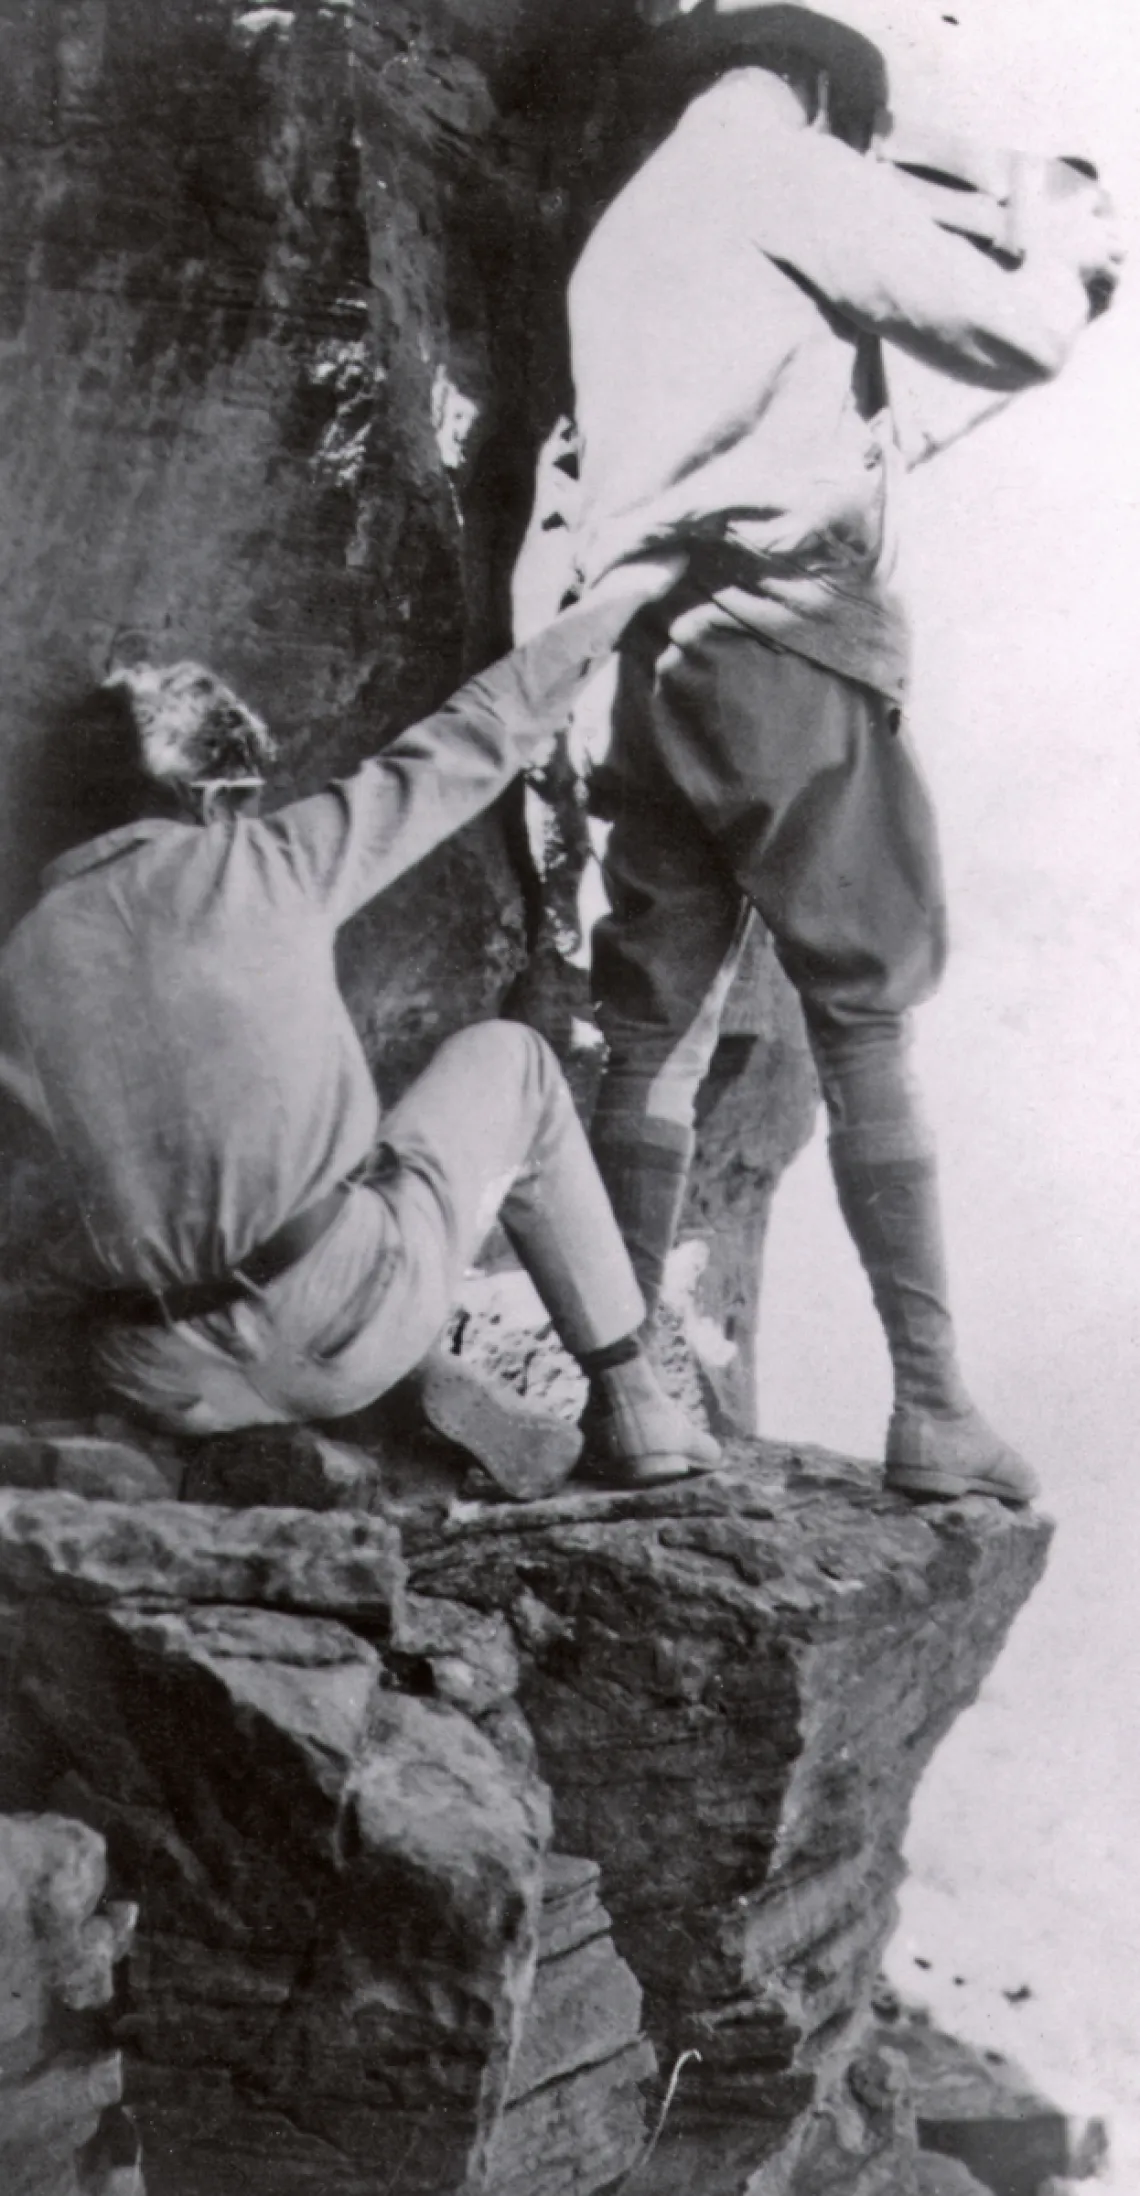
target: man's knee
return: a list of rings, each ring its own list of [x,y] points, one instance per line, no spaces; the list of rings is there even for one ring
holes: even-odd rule
[[[546,1095],[556,1094],[565,1087],[561,1067],[551,1046],[540,1033],[525,1023],[491,1018],[465,1027],[446,1040],[437,1057],[452,1062],[471,1081],[474,1100],[479,1088],[509,1088]]]
[[[867,1157],[912,1158],[929,1156],[933,1150],[932,1137],[910,1061],[911,1034],[909,1017],[901,1014],[820,1029],[809,1024],[813,1052],[829,1123],[832,1145],[860,1149]]]

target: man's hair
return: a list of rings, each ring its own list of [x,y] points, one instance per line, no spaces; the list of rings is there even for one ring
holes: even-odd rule
[[[830,123],[833,134],[862,151],[869,145],[878,115],[888,104],[888,77],[884,57],[869,39],[821,11],[788,3],[718,12],[714,0],[703,0],[701,5],[654,33],[648,47],[641,47],[626,75],[638,132],[660,141],[695,97],[732,70],[752,66],[789,76],[808,87],[824,71],[830,83]]]
[[[182,661],[162,669],[148,664],[115,670],[66,716],[44,761],[45,855],[51,855],[149,814],[193,808],[194,788],[220,783],[239,787],[262,779],[277,750],[265,723],[222,681],[198,663]]]
[[[103,683],[103,691],[124,695],[135,736],[136,764],[145,779],[167,786],[261,778],[276,749],[264,721],[239,700],[236,694],[209,670],[188,659],[162,669],[146,664],[115,670]]]

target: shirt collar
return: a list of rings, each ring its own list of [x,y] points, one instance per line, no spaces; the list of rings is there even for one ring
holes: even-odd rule
[[[44,891],[114,860],[141,845],[173,830],[189,828],[167,819],[155,817],[140,819],[130,824],[118,827],[69,849],[45,867],[41,881]]]

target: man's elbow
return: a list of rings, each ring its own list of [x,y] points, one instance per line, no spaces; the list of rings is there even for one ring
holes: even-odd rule
[[[971,337],[944,354],[941,365],[951,377],[990,391],[997,395],[1009,396],[1052,381],[1061,373],[1071,354],[1077,330],[1067,325],[1044,320],[1031,328],[1019,327],[1016,333],[974,330]]]
[[[1083,282],[1067,268],[1035,276],[1028,267],[1011,278],[1019,287],[1018,300],[1019,310],[1003,332],[1002,348],[1009,353],[1010,387],[1029,386],[1054,380],[1063,370],[1089,320],[1089,298]]]
[[[1067,364],[1074,344],[1076,331],[1067,327],[1043,326],[1033,332],[1032,339],[1018,345],[1016,352],[1015,379],[1008,385],[1012,388],[1030,387],[1054,380]]]

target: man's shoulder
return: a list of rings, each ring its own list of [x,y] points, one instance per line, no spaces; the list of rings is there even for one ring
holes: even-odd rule
[[[746,86],[715,85],[691,104],[672,133],[650,153],[602,212],[579,261],[574,280],[641,242],[683,253],[686,239],[699,231],[731,241],[763,243],[766,226],[779,225],[791,214],[800,222],[817,205],[830,227],[850,193],[859,198],[875,185],[871,172],[876,164],[838,140],[812,130],[775,123],[762,99],[750,99]]]

